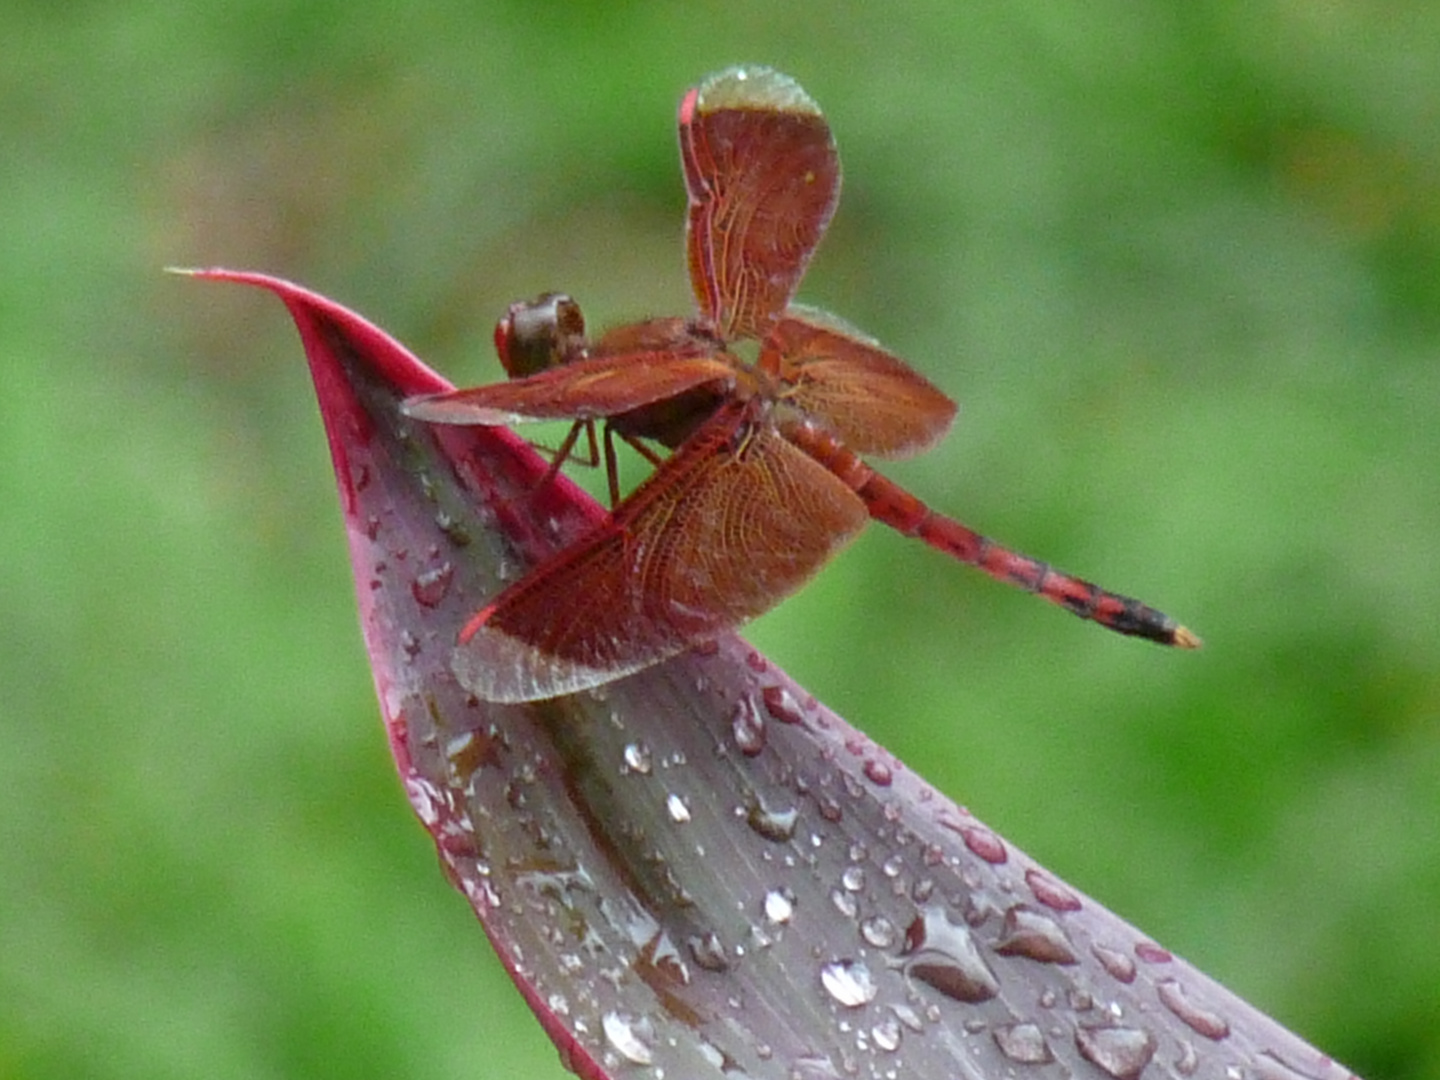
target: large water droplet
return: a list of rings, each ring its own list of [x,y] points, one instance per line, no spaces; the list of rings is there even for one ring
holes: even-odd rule
[[[1039,1026],[1033,1023],[1023,1022],[999,1026],[993,1029],[992,1034],[1000,1050],[1010,1059],[1020,1064],[1043,1064],[1055,1060]]]
[[[654,1052],[650,1042],[654,1038],[649,1021],[634,1019],[615,1012],[606,1012],[602,1018],[603,1031],[609,1044],[627,1060],[635,1064],[648,1065],[653,1064]]]
[[[1133,1027],[1115,1026],[1080,1027],[1075,1030],[1075,1043],[1081,1055],[1116,1080],[1136,1080],[1156,1051],[1156,1039],[1147,1031]]]
[[[1220,1015],[1210,1010],[1202,1008],[1190,1000],[1179,982],[1172,979],[1164,979],[1157,984],[1157,993],[1162,1003],[1173,1013],[1197,1033],[1212,1040],[1218,1041],[1229,1035],[1230,1031],[1228,1024]]]
[[[857,1008],[867,1004],[875,998],[878,990],[868,967],[862,961],[846,959],[823,965],[820,972],[821,984],[837,1003],[847,1008]]]
[[[1026,957],[1036,961],[1061,964],[1077,963],[1077,956],[1066,935],[1056,921],[1049,916],[1023,905],[1014,905],[1005,912],[1002,935],[994,949],[1003,955]]]
[[[902,956],[906,957],[904,969],[907,975],[956,1000],[968,1003],[979,1003],[995,997],[999,990],[999,981],[984,960],[968,927],[952,924],[941,910],[929,908],[916,917],[907,929]]]

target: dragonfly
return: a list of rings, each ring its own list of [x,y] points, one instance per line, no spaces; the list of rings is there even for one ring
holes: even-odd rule
[[[547,478],[588,432],[591,461],[597,460],[595,424],[602,424],[612,507],[609,517],[500,592],[461,629],[453,663],[457,680],[479,698],[499,702],[537,701],[601,686],[713,639],[767,611],[800,588],[872,519],[1114,631],[1185,649],[1199,647],[1199,637],[1160,611],[1018,553],[933,510],[863,460],[904,458],[934,447],[953,422],[957,405],[921,374],[846,321],[793,301],[799,282],[834,213],[840,188],[840,160],[828,125],[816,103],[788,75],[751,66],[714,74],[682,96],[678,120],[681,165],[688,197],[685,250],[697,311],[688,317],[648,318],[588,339],[578,304],[562,293],[514,304],[496,326],[495,342],[508,381],[408,399],[406,413],[431,423],[501,425],[548,420],[572,421]],[[641,449],[656,468],[635,490],[621,499],[613,443],[617,437]]]

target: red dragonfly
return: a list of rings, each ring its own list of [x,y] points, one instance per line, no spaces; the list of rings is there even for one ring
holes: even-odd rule
[[[555,456],[557,468],[585,430],[595,460],[594,422],[603,421],[613,509],[608,520],[503,591],[461,631],[455,675],[473,693],[492,701],[535,701],[600,685],[659,662],[765,612],[804,583],[873,517],[1003,581],[1014,584],[1114,630],[1182,648],[1198,647],[1199,638],[1160,612],[1016,553],[937,513],[862,462],[861,455],[898,459],[930,448],[948,430],[957,406],[935,386],[865,335],[830,315],[792,303],[793,293],[835,209],[840,181],[838,154],[820,109],[792,79],[766,68],[734,68],[711,77],[684,95],[678,112],[681,161],[689,199],[685,245],[698,314],[642,321],[587,341],[578,305],[558,293],[513,306],[496,328],[496,346],[511,381],[407,401],[409,415],[431,422],[496,425],[569,418],[575,425]],[[640,445],[658,467],[628,498],[619,499],[612,435]],[[672,451],[662,461],[645,440]],[[736,353],[742,343],[750,344],[752,363]]]

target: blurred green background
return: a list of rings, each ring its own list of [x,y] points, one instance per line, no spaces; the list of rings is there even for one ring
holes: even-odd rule
[[[257,268],[295,278],[367,314],[461,383],[497,379],[489,329],[509,300],[563,287],[584,302],[592,324],[687,310],[673,108],[686,85],[729,62],[767,62],[798,77],[831,118],[847,173],[839,214],[801,293],[874,333],[964,403],[955,433],[932,455],[888,470],[939,506],[1017,547],[1164,607],[1207,637],[1201,654],[1174,655],[1092,629],[877,528],[749,636],[816,693],[1053,869],[1370,1079],[1440,1077],[1440,433],[1440,6],[1421,0],[918,3],[369,4],[246,0],[228,5],[12,3],[0,11],[0,793],[0,1077],[565,1076],[434,857],[392,774],[362,653],[325,444],[293,328],[273,299],[161,275],[164,264]]]

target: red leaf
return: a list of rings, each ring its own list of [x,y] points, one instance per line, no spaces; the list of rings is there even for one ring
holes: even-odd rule
[[[507,580],[574,537],[602,512],[565,481],[533,493],[547,464],[507,430],[427,425],[402,416],[400,400],[448,385],[381,331],[319,295],[262,275],[208,269],[195,276],[262,286],[282,298],[296,321],[310,362],[337,474],[367,646],[390,743],[408,794],[453,883],[468,897],[502,961],[569,1065],[583,1077],[610,1077],[646,1064],[670,1077],[984,1077],[1062,1075],[1341,1080],[1345,1070],[1046,871],[811,698],[734,636],[586,695],[506,707],[477,701],[455,683],[449,657],[459,628]]]

